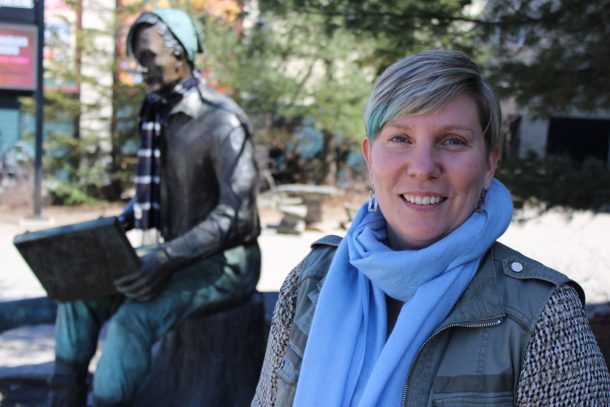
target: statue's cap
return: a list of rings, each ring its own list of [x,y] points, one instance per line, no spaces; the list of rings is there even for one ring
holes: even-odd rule
[[[188,14],[181,10],[170,8],[157,8],[150,12],[146,12],[139,16],[130,29],[127,38],[127,55],[133,54],[133,47],[134,35],[138,27],[142,25],[154,25],[160,20],[165,23],[169,30],[180,43],[186,52],[189,61],[194,62],[196,53],[201,53],[204,51],[203,40],[203,36],[196,24]]]

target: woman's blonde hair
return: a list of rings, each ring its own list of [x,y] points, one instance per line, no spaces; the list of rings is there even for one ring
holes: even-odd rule
[[[386,123],[401,117],[430,113],[441,108],[454,97],[462,93],[470,94],[475,99],[488,151],[500,145],[501,131],[501,111],[498,97],[488,83],[482,78],[480,68],[463,52],[442,50],[432,50],[413,55],[402,59],[389,66],[378,79],[368,100],[364,115],[364,121],[368,138],[372,142]]]

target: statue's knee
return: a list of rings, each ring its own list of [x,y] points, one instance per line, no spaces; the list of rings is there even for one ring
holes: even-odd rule
[[[122,338],[140,336],[149,331],[147,319],[143,312],[139,312],[132,307],[129,307],[124,309],[120,309],[108,322],[106,329],[106,340],[111,341]]]

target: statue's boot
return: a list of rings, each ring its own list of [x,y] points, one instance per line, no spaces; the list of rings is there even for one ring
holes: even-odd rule
[[[48,381],[49,393],[47,403],[48,407],[87,407],[87,391],[88,365],[73,363],[57,360],[56,359],[54,371],[51,377]]]

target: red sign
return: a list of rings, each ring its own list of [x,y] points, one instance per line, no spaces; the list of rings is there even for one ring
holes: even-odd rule
[[[36,84],[36,66],[37,30],[37,26],[5,24],[0,23],[0,89],[21,90],[35,90]]]

